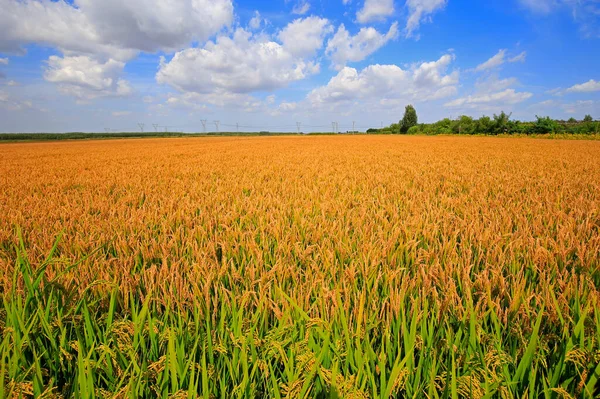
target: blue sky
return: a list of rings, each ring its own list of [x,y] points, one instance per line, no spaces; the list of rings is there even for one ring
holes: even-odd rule
[[[515,119],[530,120],[541,114],[563,119],[600,115],[600,0],[476,0],[285,0],[264,1],[196,0],[72,0],[0,0],[0,132],[139,130],[138,123],[145,123],[145,130],[195,131],[216,130],[215,120],[221,131],[296,131],[298,122],[302,131],[328,131],[336,121],[340,130],[364,129],[398,121],[406,104],[414,104],[423,123],[442,118],[512,112]]]

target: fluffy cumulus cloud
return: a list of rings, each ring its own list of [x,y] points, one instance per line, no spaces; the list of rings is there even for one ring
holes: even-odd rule
[[[571,93],[586,93],[600,91],[600,81],[596,81],[592,79],[587,82],[581,84],[577,84],[567,89],[566,92]]]
[[[341,69],[349,62],[356,62],[361,61],[382,47],[390,41],[396,38],[398,33],[398,24],[394,22],[386,34],[382,33],[371,27],[367,28],[361,28],[359,32],[353,36],[348,32],[343,24],[341,24],[334,36],[328,41],[326,53],[332,61],[332,66],[336,69]]]
[[[409,37],[413,36],[415,31],[419,28],[420,24],[427,20],[435,12],[444,8],[448,0],[406,0],[406,7],[408,8],[409,14],[408,20],[406,26],[406,36]]]
[[[392,15],[395,11],[394,6],[394,0],[365,0],[363,7],[358,11],[356,17],[358,22],[364,24],[375,21],[381,21]]]
[[[450,55],[444,55],[439,60],[414,65],[409,69],[403,69],[396,65],[371,65],[360,71],[346,66],[324,86],[315,89],[307,95],[307,104],[312,107],[333,107],[358,101],[384,106],[388,105],[399,106],[407,102],[417,102],[444,98],[456,93],[459,76],[457,71],[448,73],[448,69],[454,58]]]
[[[233,22],[233,6],[230,0],[104,0],[100,2],[95,0],[74,0],[72,4],[64,1],[38,0],[0,0],[0,32],[0,52],[24,53],[22,46],[33,43],[54,47],[64,53],[63,57],[50,57],[44,76],[47,81],[59,84],[61,92],[72,95],[80,99],[91,99],[99,97],[127,95],[132,91],[127,82],[117,76],[122,72],[125,62],[133,58],[140,52],[172,51],[182,48],[195,41],[204,41]]]
[[[285,28],[280,31],[278,36],[284,48],[294,56],[305,57],[310,57],[314,55],[316,51],[322,48],[325,36],[334,30],[327,19],[312,16],[302,19],[298,19],[288,24]]]
[[[73,52],[91,54],[102,54],[116,59],[125,60],[131,58],[139,51],[176,50],[193,41],[203,41],[233,21],[233,6],[230,0],[105,0],[101,2],[94,0],[74,0],[72,5],[63,1],[37,0],[0,0],[0,29],[3,33],[0,37],[0,52],[18,51],[23,44],[32,43],[44,44],[58,48],[67,53]]]
[[[60,91],[66,94],[74,96],[81,100],[88,100],[100,97],[119,96],[128,96],[132,91],[127,81],[119,78],[125,64],[122,62],[111,59],[103,63],[99,62],[88,56],[67,56],[63,57],[51,56],[48,61],[44,76],[47,81],[58,84]]]
[[[316,41],[307,40],[313,37],[312,33],[308,34],[306,42],[313,43],[309,46],[299,48],[296,42],[287,44],[273,41],[261,35],[256,35],[239,28],[231,37],[224,35],[200,48],[190,48],[176,53],[170,61],[163,60],[156,77],[159,83],[169,85],[182,93],[192,93],[201,94],[208,100],[212,94],[223,103],[236,103],[248,101],[244,95],[256,91],[272,90],[284,87],[290,83],[303,79],[319,71],[319,64],[301,57],[300,54],[307,54],[323,44]]]

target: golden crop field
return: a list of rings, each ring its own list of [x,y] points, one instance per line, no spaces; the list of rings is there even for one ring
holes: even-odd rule
[[[350,398],[572,398],[600,395],[600,142],[477,137],[311,136],[299,137],[196,138],[0,144],[0,287],[4,299],[0,307],[0,397],[38,396],[55,397]]]

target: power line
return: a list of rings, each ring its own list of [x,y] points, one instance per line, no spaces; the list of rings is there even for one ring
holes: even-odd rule
[[[219,133],[219,126],[220,122],[219,120],[215,120],[214,123],[216,127],[216,132]]]
[[[138,123],[138,125],[142,133],[144,132],[144,130],[145,124],[143,123]]]
[[[201,121],[203,128],[203,133],[206,133],[206,125],[207,121],[208,120],[205,119],[201,120]]]

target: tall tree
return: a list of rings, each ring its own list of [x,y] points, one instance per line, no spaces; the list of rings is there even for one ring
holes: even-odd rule
[[[400,123],[401,127],[401,132],[405,134],[409,128],[418,124],[418,117],[415,108],[411,105],[407,105],[405,109],[404,115]]]
[[[586,114],[583,120],[585,122],[592,122],[593,120],[592,116],[588,114],[587,116]]]

